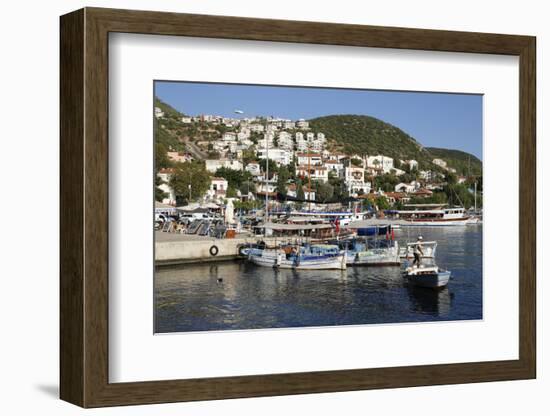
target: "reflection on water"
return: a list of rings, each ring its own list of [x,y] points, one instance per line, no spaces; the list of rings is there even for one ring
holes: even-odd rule
[[[246,262],[229,262],[158,269],[155,275],[155,332],[169,332],[341,325],[476,319],[482,319],[482,235],[481,226],[401,230],[396,237],[403,242],[422,234],[425,241],[438,240],[437,263],[453,272],[448,288],[438,291],[410,286],[402,278],[399,267],[383,267],[375,268],[357,267],[342,271],[309,271],[277,270],[255,266]]]

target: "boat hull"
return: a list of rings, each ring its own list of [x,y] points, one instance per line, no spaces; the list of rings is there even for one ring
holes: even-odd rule
[[[459,219],[437,220],[401,220],[403,221],[401,225],[404,227],[412,227],[419,226],[417,227],[439,226],[449,227],[454,226],[464,226],[470,223],[470,218],[465,218],[463,219]]]
[[[346,264],[349,266],[387,266],[400,265],[400,260],[398,247],[394,247],[389,249],[372,249],[367,251],[351,252],[348,251],[346,255]]]
[[[406,276],[409,282],[416,286],[436,289],[445,287],[448,283],[451,275],[451,271],[445,271],[441,270],[438,272],[434,272],[422,274],[407,274]]]
[[[248,260],[254,264],[263,267],[268,267],[282,269],[307,270],[341,270],[346,269],[346,263],[343,254],[336,256],[298,259],[294,258],[287,258],[284,254],[278,253],[256,253],[250,252],[248,258]]]

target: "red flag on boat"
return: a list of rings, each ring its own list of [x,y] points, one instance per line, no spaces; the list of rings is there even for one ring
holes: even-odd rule
[[[335,223],[335,230],[338,234],[340,230],[340,222],[339,218],[336,218]]]
[[[392,227],[391,232],[391,240],[393,241],[395,239],[394,230]]]

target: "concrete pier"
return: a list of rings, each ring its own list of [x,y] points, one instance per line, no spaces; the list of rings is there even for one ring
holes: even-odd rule
[[[268,244],[276,240],[273,238],[263,238],[262,236],[240,235],[233,239],[218,239],[210,237],[182,234],[168,233],[157,231],[155,234],[155,265],[159,266],[206,262],[234,260],[239,258],[239,254],[238,250],[241,245],[248,243],[254,243],[261,239]],[[278,241],[282,241],[279,237]]]

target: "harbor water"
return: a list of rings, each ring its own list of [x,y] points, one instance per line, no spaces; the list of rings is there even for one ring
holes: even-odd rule
[[[155,333],[199,331],[324,326],[439,321],[472,320],[482,319],[482,225],[450,227],[412,227],[397,230],[395,237],[402,245],[422,234],[424,241],[438,241],[436,260],[438,265],[453,272],[447,288],[436,290],[410,286],[402,276],[400,267],[350,267],[346,270],[307,271],[279,270],[256,266],[246,261],[233,261],[160,268],[155,272]]]

